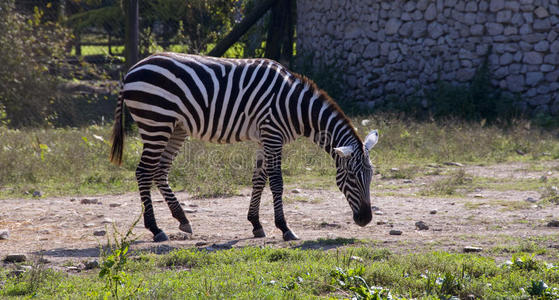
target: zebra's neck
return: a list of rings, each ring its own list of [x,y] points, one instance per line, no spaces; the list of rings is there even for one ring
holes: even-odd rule
[[[319,97],[319,101],[325,104],[328,108],[320,111],[313,121],[309,124],[311,129],[306,136],[312,139],[315,144],[322,148],[333,157],[335,157],[334,147],[351,146],[359,147],[362,143],[350,121],[333,101],[327,98],[328,96],[323,94]]]

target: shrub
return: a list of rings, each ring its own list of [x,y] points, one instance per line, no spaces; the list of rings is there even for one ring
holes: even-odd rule
[[[36,7],[32,16],[24,16],[16,12],[13,0],[9,0],[0,2],[0,33],[0,63],[1,67],[0,72],[0,121],[12,127],[33,126],[47,124],[53,115],[53,106],[62,98],[55,92],[59,81],[55,74],[63,67],[65,48],[70,36],[69,32],[55,23],[42,21],[42,11]]]

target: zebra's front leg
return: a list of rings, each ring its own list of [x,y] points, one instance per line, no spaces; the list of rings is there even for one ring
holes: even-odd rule
[[[248,212],[247,218],[253,226],[253,236],[256,238],[261,238],[266,236],[263,228],[259,220],[259,211],[262,192],[265,186],[267,180],[267,176],[265,166],[265,159],[263,150],[258,150],[256,154],[256,163],[252,179],[253,187],[250,204]]]
[[[281,147],[278,151],[268,152],[266,158],[266,167],[270,182],[270,188],[273,196],[274,214],[275,226],[282,231],[284,241],[296,240],[300,239],[288,228],[284,215],[282,198],[283,190],[283,183],[281,167]]]

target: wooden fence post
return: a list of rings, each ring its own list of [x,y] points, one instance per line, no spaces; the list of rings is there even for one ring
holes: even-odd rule
[[[126,17],[126,42],[125,46],[126,56],[126,65],[127,69],[136,63],[139,59],[138,47],[139,39],[139,9],[138,0],[127,0]]]

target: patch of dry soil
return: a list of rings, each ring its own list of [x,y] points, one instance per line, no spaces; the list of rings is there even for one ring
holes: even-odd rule
[[[280,231],[274,227],[271,193],[267,191],[262,195],[261,220],[268,237],[258,239],[252,238],[252,227],[246,219],[250,191],[246,189],[242,196],[208,199],[195,199],[182,192],[176,193],[183,205],[195,233],[187,240],[173,240],[162,243],[153,243],[151,233],[143,228],[143,220],[133,230],[138,239],[133,248],[150,250],[211,246],[215,244],[225,244],[237,247],[248,245],[273,245],[277,247],[324,247],[327,243],[308,242],[320,239],[351,238],[369,240],[371,246],[387,247],[396,251],[437,250],[461,251],[461,247],[469,245],[490,248],[506,242],[511,243],[510,237],[521,239],[539,237],[548,244],[541,246],[557,247],[559,228],[546,227],[547,222],[559,215],[559,206],[530,204],[525,203],[528,197],[539,199],[539,191],[482,191],[462,197],[421,197],[410,191],[403,196],[375,196],[375,190],[370,191],[373,197],[372,204],[382,211],[373,215],[373,220],[367,227],[359,227],[353,223],[349,206],[341,193],[329,190],[301,190],[296,196],[286,188],[285,196],[295,199],[284,204],[284,211],[290,228],[300,237],[302,241],[286,243],[282,241]],[[56,265],[61,265],[67,261],[85,261],[97,258],[99,245],[106,244],[107,236],[94,236],[95,231],[106,230],[111,234],[113,221],[119,231],[124,232],[141,212],[139,198],[135,192],[122,195],[113,195],[89,197],[67,197],[36,199],[10,199],[0,200],[0,229],[8,228],[11,234],[7,240],[0,240],[0,260],[8,254],[21,253],[44,258]],[[505,164],[487,167],[466,167],[467,172],[477,176],[538,178],[547,171],[525,171],[525,164]],[[179,233],[178,223],[170,214],[169,210],[159,194],[153,191],[155,213],[158,224],[169,236]],[[418,221],[423,221],[429,226],[429,230],[417,230],[414,224]],[[413,183],[432,182],[432,176],[416,179]],[[97,204],[82,204],[83,198],[99,200]],[[391,229],[401,230],[403,234],[399,236],[388,235]],[[508,202],[521,202],[527,205],[510,208]],[[300,201],[306,198],[313,201]]]

